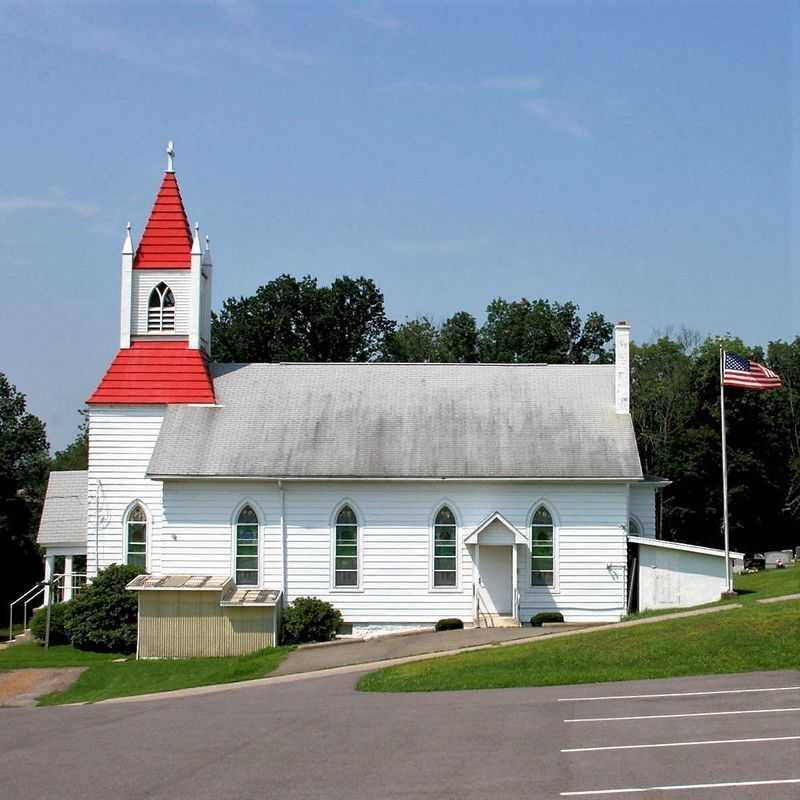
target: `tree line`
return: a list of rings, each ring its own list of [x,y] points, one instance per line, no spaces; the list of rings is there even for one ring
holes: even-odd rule
[[[722,494],[719,400],[719,352],[720,346],[766,364],[784,378],[784,389],[766,393],[729,389],[726,393],[731,538],[733,547],[747,552],[800,545],[800,340],[771,342],[766,350],[728,334],[706,338],[687,330],[656,335],[653,341],[631,345],[632,413],[644,473],[673,481],[662,493],[658,511],[662,537],[716,547],[721,546]],[[323,287],[312,276],[298,279],[286,274],[259,288],[253,296],[227,299],[212,320],[214,360],[230,362],[287,361],[364,361],[490,363],[611,363],[613,324],[595,310],[582,317],[577,304],[543,299],[491,300],[482,325],[467,311],[459,311],[439,323],[425,315],[398,324],[386,316],[383,295],[371,279],[342,277]]]
[[[800,545],[800,339],[770,342],[766,350],[730,335],[704,338],[686,330],[658,335],[650,342],[632,344],[632,414],[644,473],[672,480],[658,505],[662,537],[720,547],[722,514],[718,360],[720,346],[770,366],[785,380],[783,389],[765,393],[727,389],[729,489],[732,547],[748,552]],[[578,304],[545,299],[491,300],[482,325],[467,311],[458,311],[439,323],[425,315],[399,323],[387,318],[383,294],[371,279],[339,277],[326,287],[313,278],[282,275],[247,297],[228,298],[212,319],[213,356],[221,362],[362,361],[489,363],[611,363],[613,325],[595,310],[582,316]],[[41,576],[41,558],[35,542],[48,473],[54,469],[86,469],[88,448],[85,415],[74,442],[50,458],[44,423],[27,410],[25,397],[0,372],[0,609]]]

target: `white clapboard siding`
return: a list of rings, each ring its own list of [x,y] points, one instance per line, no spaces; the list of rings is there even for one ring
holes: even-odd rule
[[[492,512],[499,511],[529,538],[527,526],[536,501],[544,499],[556,516],[558,539],[557,568],[559,578],[557,590],[530,587],[530,551],[520,545],[518,564],[522,619],[527,619],[539,610],[560,609],[568,619],[603,620],[616,619],[624,612],[625,594],[627,493],[625,484],[456,482],[446,484],[419,482],[285,482],[288,541],[288,600],[308,594],[332,601],[343,613],[347,622],[372,624],[429,623],[448,615],[471,621],[473,610],[473,548],[461,545],[457,589],[432,589],[431,556],[432,521],[440,505],[448,503],[458,519],[459,543]],[[167,481],[164,486],[164,523],[160,533],[160,567],[163,573],[233,574],[233,528],[236,511],[247,501],[255,507],[261,521],[262,586],[281,588],[280,494],[275,482],[209,481]],[[332,528],[336,511],[345,502],[350,502],[359,519],[361,584],[357,591],[332,588]]]
[[[150,571],[160,573],[160,542],[159,531],[162,524],[162,484],[144,477],[161,426],[164,410],[164,406],[91,406],[89,415],[88,513],[87,518],[87,570],[90,576],[113,563],[123,563],[125,558],[124,515],[135,500],[141,501],[149,514],[148,537]]]
[[[132,274],[132,336],[144,336],[148,334],[147,322],[149,297],[154,287],[163,281],[172,289],[175,301],[175,334],[188,335],[190,312],[190,270],[133,269]]]
[[[651,537],[655,537],[656,533],[655,500],[655,488],[652,486],[641,486],[633,484],[630,490],[630,514],[636,518],[640,523],[642,527],[642,536]]]

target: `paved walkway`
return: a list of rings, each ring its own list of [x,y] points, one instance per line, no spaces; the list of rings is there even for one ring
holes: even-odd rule
[[[294,674],[359,664],[372,663],[429,654],[461,650],[520,640],[526,640],[546,635],[588,627],[576,624],[560,626],[556,628],[522,627],[469,629],[437,632],[426,632],[373,638],[365,641],[338,642],[321,646],[302,647],[292,652],[272,675]]]
[[[758,599],[758,602],[763,604],[774,603],[792,600],[800,600],[800,593],[796,593],[798,594],[793,594],[767,598]]]

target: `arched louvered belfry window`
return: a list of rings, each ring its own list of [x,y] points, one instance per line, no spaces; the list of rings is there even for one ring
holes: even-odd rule
[[[554,525],[552,515],[544,505],[540,505],[534,513],[531,526],[531,586],[553,586],[554,578]]]
[[[259,582],[259,523],[257,515],[250,505],[245,505],[238,514],[236,525],[236,540],[235,581],[238,586],[257,586]]]
[[[344,505],[337,514],[335,528],[335,550],[334,585],[338,588],[355,588],[359,586],[358,520],[355,513],[349,505]]]
[[[443,506],[437,513],[434,524],[433,561],[433,587],[455,587],[457,583],[457,528],[455,516],[448,506]]]
[[[162,281],[151,291],[148,303],[148,315],[147,328],[149,332],[174,331],[175,327],[175,301],[173,293],[167,284]]]
[[[129,511],[127,515],[125,528],[126,542],[126,563],[140,569],[144,572],[147,568],[147,518],[145,510],[140,503],[136,503]]]

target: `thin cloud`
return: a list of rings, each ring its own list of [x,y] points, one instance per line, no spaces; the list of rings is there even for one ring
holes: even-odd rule
[[[365,2],[351,6],[345,10],[347,16],[373,27],[382,30],[400,30],[409,27],[403,20],[386,10],[384,4],[377,2]]]
[[[576,139],[587,140],[592,138],[591,130],[583,124],[569,117],[565,113],[554,108],[551,103],[543,99],[525,101],[522,105],[523,110],[551,127]]]
[[[539,76],[529,75],[523,76],[515,76],[497,77],[481,81],[479,85],[482,88],[511,91],[536,91],[542,88],[543,82]]]
[[[11,213],[29,211],[64,211],[88,218],[97,214],[98,210],[96,205],[72,200],[56,194],[52,194],[44,197],[24,196],[0,196],[0,212]]]

